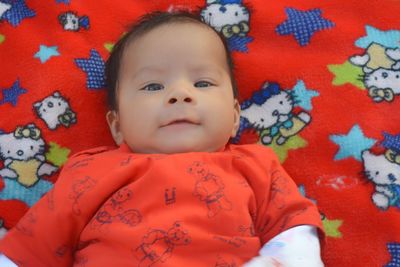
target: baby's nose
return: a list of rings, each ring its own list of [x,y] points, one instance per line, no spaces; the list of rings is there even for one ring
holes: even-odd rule
[[[168,102],[169,104],[173,104],[177,102],[178,102],[178,98],[176,97],[171,97]],[[183,102],[187,102],[188,103],[192,102],[192,98],[190,97],[184,97],[183,100]]]

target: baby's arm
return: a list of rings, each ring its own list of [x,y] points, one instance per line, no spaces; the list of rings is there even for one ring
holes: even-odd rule
[[[254,258],[242,267],[296,267],[300,266],[315,267],[320,267],[324,266],[320,256],[320,245],[316,228],[313,226],[304,225],[291,228],[279,234],[265,244],[259,252],[260,255]]]

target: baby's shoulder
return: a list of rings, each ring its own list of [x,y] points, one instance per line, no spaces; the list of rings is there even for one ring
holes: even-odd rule
[[[68,158],[68,160],[64,167],[64,168],[68,168],[72,167],[76,165],[87,165],[87,162],[99,162],[104,161],[111,158],[115,156],[115,154],[119,154],[118,152],[118,148],[111,146],[99,146],[101,147],[90,148],[92,149],[83,150],[74,154]]]

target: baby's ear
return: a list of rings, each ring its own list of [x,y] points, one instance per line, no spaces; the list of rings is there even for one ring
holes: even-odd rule
[[[241,108],[240,110],[240,105],[237,99],[235,99],[234,102],[234,123],[231,135],[232,139],[233,138],[235,137],[240,125],[240,114]]]
[[[120,127],[119,116],[116,110],[111,110],[107,112],[106,117],[107,122],[114,140],[117,145],[121,145],[123,142],[123,136]]]

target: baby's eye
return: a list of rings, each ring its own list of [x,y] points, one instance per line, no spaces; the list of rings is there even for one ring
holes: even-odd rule
[[[212,86],[213,84],[207,81],[201,81],[197,82],[193,85],[196,87],[202,88]]]
[[[150,83],[152,84],[149,84],[145,86],[141,89],[139,90],[154,91],[160,90],[164,89],[164,86],[160,84],[154,83]]]

